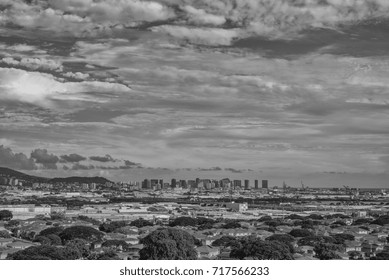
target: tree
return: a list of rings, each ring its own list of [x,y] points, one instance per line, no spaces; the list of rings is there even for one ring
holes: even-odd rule
[[[214,228],[214,224],[212,223],[204,223],[206,224],[202,224],[198,226],[198,230],[205,230],[212,229]]]
[[[198,226],[199,225],[210,224],[214,224],[218,221],[215,220],[203,217],[198,217],[196,218]]]
[[[301,246],[314,246],[320,243],[331,243],[333,244],[337,241],[333,238],[328,236],[307,236],[309,237],[304,237],[299,240],[298,241],[298,245]]]
[[[325,216],[326,219],[347,219],[351,217],[340,213],[335,213],[337,214],[330,214]]]
[[[222,224],[222,228],[226,229],[230,229],[241,228],[241,224],[239,222],[235,221],[231,221],[229,222],[228,222],[223,225]]]
[[[88,257],[89,260],[118,260],[120,259],[113,248],[103,248],[103,251],[101,252],[92,252]]]
[[[140,260],[193,260],[197,259],[197,253],[194,247],[196,241],[194,237],[185,231],[173,228],[160,228],[150,234],[141,240],[141,242],[144,246],[144,248],[140,250]]]
[[[340,220],[338,221],[333,222],[330,226],[332,228],[343,226],[346,226],[347,225],[345,221]]]
[[[61,239],[58,235],[54,234],[48,234],[47,236],[46,234],[46,239],[47,237],[50,241],[50,244],[54,246],[62,245],[62,243]]]
[[[46,236],[52,234],[59,235],[64,229],[65,228],[61,227],[57,226],[59,227],[50,227],[43,230],[39,233],[39,235],[44,236]]]
[[[0,221],[8,221],[12,220],[13,216],[12,212],[8,210],[0,210]]]
[[[374,259],[377,260],[389,260],[389,251],[384,251],[377,253]]]
[[[377,224],[383,226],[387,224],[389,224],[389,215],[383,215],[381,216],[380,216],[375,220],[372,222],[370,223],[374,224]]]
[[[225,247],[229,247],[230,246],[236,242],[236,238],[231,236],[222,236],[222,237],[214,241],[213,240],[212,246],[216,246],[221,247],[221,246]]]
[[[104,232],[108,233],[112,232],[121,227],[127,226],[125,221],[114,221],[109,223],[104,223],[99,226],[99,230]]]
[[[353,241],[355,240],[355,236],[351,234],[348,234],[342,233],[340,234],[335,234],[331,236],[331,237],[335,239],[334,243],[337,244],[344,244],[346,240],[347,241]]]
[[[288,234],[273,234],[273,235],[266,238],[266,241],[277,241],[277,242],[285,244],[287,246],[288,246],[290,252],[293,253],[295,252],[294,246],[292,244],[295,240],[296,239],[292,236]]]
[[[147,226],[153,226],[153,223],[144,219],[140,218],[136,220],[135,220],[130,223],[131,226],[134,226],[140,228]]]
[[[187,217],[179,217],[170,222],[169,226],[173,227],[176,226],[193,226],[193,227],[197,225],[197,220],[195,218]]]
[[[278,241],[284,243],[291,243],[295,241],[295,238],[289,234],[274,234],[266,238],[267,241]]]
[[[369,219],[365,218],[361,218],[356,220],[353,222],[353,226],[354,225],[368,224],[372,221]]]
[[[292,253],[287,245],[283,243],[276,241],[263,241],[259,238],[248,237],[238,240],[239,242],[236,247],[232,248],[230,255],[231,258],[242,259],[249,258],[253,258],[257,260],[292,260],[293,258]]]
[[[7,231],[5,230],[1,230],[0,233],[0,238],[11,238],[11,234]]]
[[[296,214],[290,214],[292,215],[287,215],[289,216],[285,217],[286,219],[297,220],[304,220],[304,217]]]
[[[54,212],[50,214],[50,218],[53,220],[61,220],[65,219],[65,214],[62,212]]]
[[[324,243],[319,243],[314,246],[315,257],[321,260],[341,259],[338,254],[337,256],[336,250],[340,249],[339,248],[339,246],[334,245],[336,244]]]
[[[78,238],[84,239],[89,242],[99,241],[104,235],[105,234],[91,227],[83,226],[75,226],[64,229],[59,235],[59,236],[65,244],[68,240],[72,240]]]
[[[351,260],[362,260],[363,258],[362,253],[358,251],[349,251],[348,253],[350,261]]]
[[[281,225],[285,225],[285,222],[281,219],[273,219],[271,220],[265,221],[265,224],[271,227],[276,227]]]
[[[294,237],[306,237],[315,235],[309,230],[307,229],[292,229],[289,234]]]
[[[39,235],[32,241],[37,242],[38,242],[42,245],[51,245],[51,240],[45,236]]]
[[[44,245],[39,246],[34,246],[17,252],[9,255],[6,259],[17,260],[70,260],[79,258],[79,254],[75,251],[70,248],[66,248]]]
[[[299,225],[300,225],[302,229],[314,229],[315,227],[316,226],[320,224],[321,222],[319,220],[305,219],[306,220],[302,220]]]
[[[263,216],[257,220],[259,221],[257,222],[263,222],[272,220],[272,217],[271,217],[267,215]]]
[[[87,216],[83,215],[79,215],[77,218],[82,221],[88,222],[94,225],[99,226],[101,225],[101,222],[97,220]]]
[[[13,220],[9,221],[6,225],[5,223],[4,227],[10,230],[12,230],[19,227],[20,225],[20,221],[16,220]]]
[[[318,214],[312,214],[308,216],[307,215],[306,219],[318,220],[322,220],[324,219],[323,216],[322,216]]]
[[[87,258],[90,254],[90,246],[88,245],[86,240],[78,238],[71,240],[66,243],[66,247],[79,252],[80,256],[83,258]]]

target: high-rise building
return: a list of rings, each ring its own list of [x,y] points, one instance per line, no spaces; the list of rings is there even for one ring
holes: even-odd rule
[[[177,182],[177,180],[173,178],[171,181],[171,188],[176,188]]]
[[[142,183],[142,189],[151,189],[151,181],[149,179],[145,179]]]
[[[245,179],[247,180],[244,180],[244,185],[245,189],[249,189],[250,188],[249,184],[249,180]]]
[[[159,182],[160,188],[163,189],[164,187],[164,183],[163,179],[160,179]]]
[[[188,180],[187,184],[189,188],[193,188],[197,186],[195,186],[196,184],[197,183],[193,180]]]
[[[179,186],[182,188],[187,188],[187,181],[185,180],[180,180],[179,182]]]
[[[0,177],[0,185],[7,185],[8,179],[5,177]]]
[[[255,189],[258,189],[259,187],[259,181],[257,180],[253,181],[255,182]]]
[[[268,186],[268,180],[262,180],[262,188],[266,188],[267,190]]]
[[[150,181],[151,185],[151,189],[155,189],[153,190],[157,189],[157,187],[159,180],[157,179],[151,179]]]
[[[234,187],[241,187],[241,182],[242,184],[241,180],[234,180],[233,183],[234,183]]]

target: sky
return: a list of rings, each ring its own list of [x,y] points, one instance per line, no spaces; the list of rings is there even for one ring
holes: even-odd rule
[[[277,185],[284,180],[299,185],[301,180],[312,186],[343,185],[389,187],[389,0],[160,0],[0,0],[0,165],[42,176],[99,175],[118,180],[140,180],[147,177],[176,178],[229,178],[269,179]]]

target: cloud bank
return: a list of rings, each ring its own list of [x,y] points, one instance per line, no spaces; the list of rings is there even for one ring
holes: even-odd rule
[[[13,1],[2,1],[4,10],[0,20],[0,24],[6,25],[11,23],[25,28],[31,28],[60,32],[57,34],[71,33],[77,37],[96,36],[129,27],[138,27],[145,23],[154,23],[158,25],[168,21],[168,26],[153,29],[154,31],[166,33],[176,38],[188,40],[194,43],[208,43],[215,46],[215,40],[212,35],[222,40],[219,44],[230,45],[232,38],[244,38],[252,36],[264,36],[274,38],[291,38],[297,36],[299,32],[312,28],[337,28],[342,25],[370,19],[374,19],[386,16],[389,10],[389,5],[387,1],[377,0],[356,1],[342,0],[298,0],[294,1],[286,0],[275,1],[271,0],[217,0],[213,1],[203,0],[163,0],[147,1],[133,0],[129,1],[121,0],[103,0],[99,1],[85,0],[69,0],[31,1],[29,5],[24,1],[17,0]],[[229,30],[232,26],[236,31]]]

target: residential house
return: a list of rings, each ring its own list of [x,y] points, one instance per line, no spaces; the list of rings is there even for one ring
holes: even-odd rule
[[[306,246],[301,246],[297,247],[296,251],[299,252],[300,252],[304,255],[314,255],[314,247],[312,246],[308,246],[304,245]]]
[[[29,242],[22,240],[17,240],[7,245],[7,247],[14,249],[23,250],[30,247],[34,246],[38,246],[37,245],[36,243]]]
[[[361,252],[362,248],[361,243],[357,241],[345,241],[345,252],[356,251]]]
[[[204,246],[197,247],[196,250],[198,254],[198,258],[201,259],[201,258],[212,259],[216,258],[220,253],[220,249],[217,247],[213,247],[208,245],[204,245]]]
[[[9,244],[13,242],[15,240],[12,238],[0,238],[0,247],[5,247]]]

